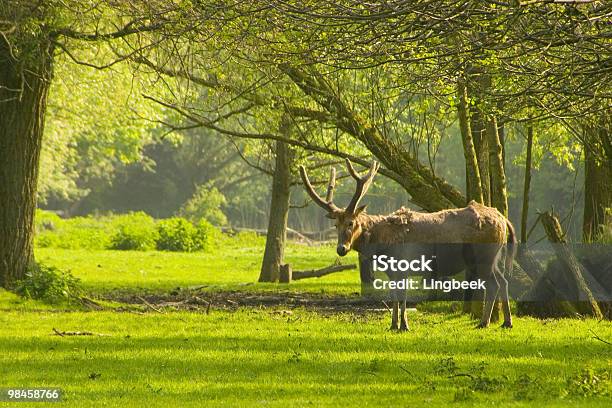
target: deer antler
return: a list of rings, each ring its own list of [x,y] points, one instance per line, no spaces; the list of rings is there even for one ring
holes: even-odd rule
[[[306,190],[315,203],[330,213],[334,213],[341,210],[333,202],[333,192],[334,194],[336,175],[335,168],[332,167],[330,173],[330,178],[328,186],[326,195],[326,199],[324,200],[319,196],[312,186],[310,182],[305,169],[301,164],[299,167],[300,174]]]
[[[356,190],[354,195],[346,209],[346,213],[353,213],[370,186],[374,176],[375,176],[380,166],[375,160],[371,166],[369,171],[362,177],[357,173],[349,159],[347,157],[346,161],[347,167],[350,174],[357,182]]]

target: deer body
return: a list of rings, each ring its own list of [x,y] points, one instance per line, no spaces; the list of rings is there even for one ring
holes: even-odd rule
[[[353,248],[359,252],[359,246],[369,242],[392,244],[413,242],[430,243],[506,243],[507,221],[498,210],[471,201],[466,208],[444,210],[432,213],[422,213],[402,208],[389,215],[369,215],[362,212],[354,218],[354,222],[359,225],[362,232],[353,242]]]
[[[442,251],[440,259],[442,272],[449,276],[468,269],[472,275],[485,281],[486,290],[485,305],[479,327],[485,327],[489,325],[493,305],[499,292],[502,301],[504,316],[503,327],[512,327],[506,280],[498,267],[500,257],[507,243],[512,245],[512,251],[507,251],[505,265],[507,270],[511,268],[514,254],[515,234],[511,223],[496,209],[472,201],[465,208],[444,210],[432,213],[421,213],[402,208],[389,215],[370,215],[365,213],[365,206],[357,207],[360,200],[364,195],[378,169],[378,164],[374,163],[368,173],[361,178],[347,159],[347,165],[349,172],[357,182],[357,191],[345,210],[334,205],[332,201],[335,184],[335,170],[332,169],[326,200],[319,197],[310,184],[304,168],[299,167],[307,191],[316,203],[328,211],[328,217],[334,219],[338,235],[337,253],[342,257],[352,249],[359,253],[361,268],[367,267],[371,254],[372,248],[382,245],[407,244],[427,244],[431,251]],[[392,291],[393,308],[391,329],[408,330],[405,313],[406,305],[406,291],[401,289]],[[395,272],[388,272],[390,280],[399,280],[405,277]]]

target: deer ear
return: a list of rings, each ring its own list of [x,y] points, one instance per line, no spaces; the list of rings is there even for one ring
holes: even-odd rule
[[[361,213],[366,210],[367,206],[367,204],[359,207],[355,210],[354,215],[355,216],[359,215]]]

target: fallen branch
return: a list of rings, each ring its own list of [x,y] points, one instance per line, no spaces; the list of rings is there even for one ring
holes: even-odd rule
[[[192,304],[199,305],[203,304],[207,306],[206,307],[205,313],[209,315],[212,303],[209,301],[205,299],[203,299],[197,296],[192,296],[191,298],[187,300],[187,303]]]
[[[591,329],[588,330],[593,334],[593,338],[606,344],[611,345],[612,345],[609,341],[605,340],[600,337]]]
[[[87,331],[60,331],[55,328],[52,328],[53,332],[57,335],[61,337],[70,336],[111,336],[107,334],[96,333]]]
[[[472,374],[466,373],[458,373],[448,376],[448,378],[465,377],[467,377],[471,379],[474,379],[474,376]]]
[[[147,300],[140,296],[137,296],[138,299],[142,302],[148,307],[152,310],[158,313],[162,314],[166,313],[165,312],[157,308],[147,301]]]
[[[79,300],[83,306],[87,307],[93,310],[104,310],[104,307],[98,303],[89,298],[85,297],[80,297]]]
[[[321,277],[333,273],[348,270],[356,269],[356,264],[348,264],[346,265],[335,265],[316,270],[298,271],[292,271],[292,279],[297,280],[316,277]]]

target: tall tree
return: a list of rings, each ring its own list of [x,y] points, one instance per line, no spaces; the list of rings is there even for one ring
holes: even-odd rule
[[[610,185],[612,178],[612,128],[611,124],[612,120],[608,117],[603,117],[584,127],[584,156],[585,176],[583,232],[583,239],[588,242],[595,240],[602,231],[602,226],[608,222],[606,218],[608,211],[612,211],[612,189]]]
[[[271,200],[269,218],[266,240],[265,250],[259,278],[259,282],[273,282],[278,281],[280,273],[280,268],[283,262],[287,228],[287,223],[290,204],[291,172],[291,166],[293,153],[287,143],[280,141],[276,141],[275,156],[275,166],[272,183]],[[280,134],[288,137],[294,124],[288,115],[283,115],[279,129]]]
[[[97,2],[85,16],[78,11],[82,5],[77,1],[46,2],[7,0],[0,3],[0,155],[2,159],[0,163],[0,286],[10,287],[15,280],[21,278],[34,260],[32,244],[34,214],[36,206],[37,181],[47,102],[47,94],[53,77],[54,51],[60,49],[70,55],[68,39],[83,41],[107,41],[163,27],[163,20],[152,23],[148,17],[136,16],[117,30],[115,24],[121,19],[117,16],[105,21],[101,16],[108,16],[110,2]],[[101,32],[99,27],[109,27],[109,32]],[[94,29],[92,34],[86,29]]]
[[[36,205],[36,195],[38,171],[48,92],[52,76],[54,44],[51,34],[43,30],[35,31],[18,26],[22,13],[28,13],[27,7],[14,4],[6,4],[0,5],[0,20],[14,22],[9,29],[12,36],[0,35],[0,240],[0,286],[7,287],[16,279],[21,278],[33,261],[33,224]]]
[[[469,103],[467,91],[467,87],[464,80],[460,79],[457,86],[458,90],[458,102],[457,107],[465,160],[466,166],[466,187],[468,200],[474,200],[480,203],[484,203],[483,187],[478,158],[474,141],[472,129],[472,124],[470,118]],[[483,133],[479,131],[479,139],[481,133]],[[482,148],[482,144],[478,147]]]
[[[508,204],[503,149],[500,138],[498,124],[495,116],[491,115],[487,121],[486,132],[487,136],[489,153],[490,189],[491,205],[497,209],[506,216],[508,215]]]

